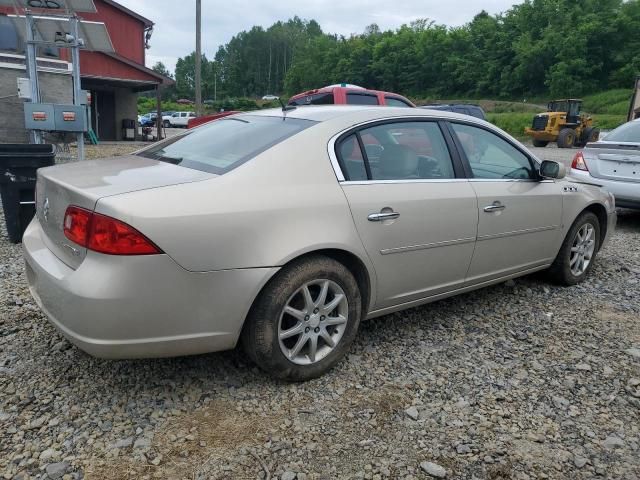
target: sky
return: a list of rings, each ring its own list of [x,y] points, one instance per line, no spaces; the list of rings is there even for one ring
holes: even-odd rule
[[[394,29],[415,19],[428,18],[439,24],[454,26],[462,25],[483,9],[493,14],[508,10],[517,0],[320,0],[202,0],[202,40],[203,52],[209,58],[213,58],[219,46],[225,44],[236,34],[257,25],[268,27],[279,20],[285,21],[296,15],[304,19],[314,19],[319,22],[324,32],[348,36],[353,33],[362,33],[366,26],[376,22],[382,30]],[[158,61],[162,62],[173,72],[177,58],[183,57],[195,50],[195,0],[116,0],[123,5],[152,20],[155,24],[154,31],[147,54],[147,64],[150,68]]]

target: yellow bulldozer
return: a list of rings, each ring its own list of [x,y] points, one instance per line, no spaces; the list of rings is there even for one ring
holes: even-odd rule
[[[594,127],[592,118],[581,111],[582,100],[576,99],[553,100],[548,105],[548,111],[534,116],[532,128],[526,128],[525,133],[533,138],[533,144],[537,147],[545,147],[551,142],[556,142],[559,148],[583,147],[586,143],[597,141],[600,134],[600,130]]]

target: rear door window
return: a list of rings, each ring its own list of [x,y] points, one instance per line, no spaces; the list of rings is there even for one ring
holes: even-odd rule
[[[359,93],[348,92],[346,98],[347,96],[347,104],[358,105],[379,105],[378,98],[376,95]]]
[[[204,125],[197,129],[189,130],[186,134],[171,138],[138,153],[138,155],[194,169],[217,174],[224,174],[275,145],[315,124],[313,121],[291,118],[241,115],[221,119]]]
[[[436,122],[415,122],[387,123],[364,129],[345,138],[338,146],[337,152],[346,180],[401,180],[424,179],[450,179],[455,178],[454,166],[442,132]],[[365,150],[363,155],[357,139],[359,135]]]

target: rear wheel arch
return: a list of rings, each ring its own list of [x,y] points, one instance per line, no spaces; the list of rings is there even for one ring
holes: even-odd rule
[[[372,274],[362,260],[355,254],[347,250],[335,248],[328,248],[324,249],[318,249],[309,251],[292,258],[285,263],[266,281],[253,300],[251,307],[248,311],[243,323],[246,324],[246,319],[263,293],[271,284],[277,276],[277,272],[283,268],[295,262],[299,262],[319,256],[323,256],[333,259],[345,266],[355,278],[359,288],[362,301],[362,318],[366,318],[369,308],[373,301],[372,296],[373,289],[372,282]]]

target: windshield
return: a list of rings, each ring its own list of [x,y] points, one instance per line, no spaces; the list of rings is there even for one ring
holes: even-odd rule
[[[640,143],[640,121],[632,121],[621,126],[617,128],[604,137],[605,141],[621,142],[625,142]]]
[[[224,174],[273,146],[313,125],[313,121],[292,118],[243,115],[216,120],[189,131],[183,135],[169,139],[155,146],[138,153],[138,155],[175,164],[185,167],[217,174]]]

